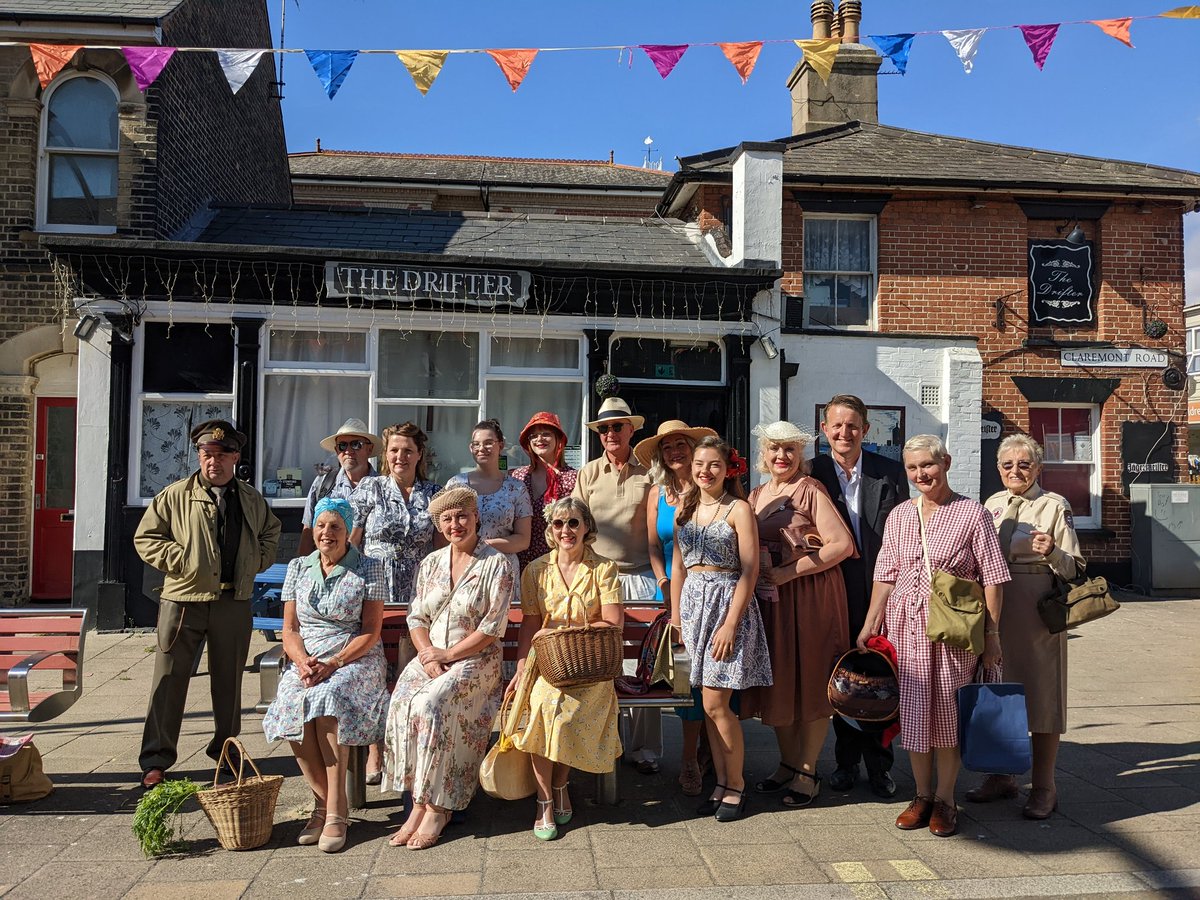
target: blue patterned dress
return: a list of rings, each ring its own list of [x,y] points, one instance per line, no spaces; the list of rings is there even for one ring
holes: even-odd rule
[[[698,526],[694,517],[675,531],[684,567],[688,570],[681,595],[680,608],[683,640],[692,660],[691,681],[692,686],[733,689],[770,685],[772,680],[769,652],[758,604],[752,598],[737,626],[732,654],[725,660],[718,662],[711,657],[711,637],[724,623],[741,571],[737,533],[727,520],[733,503],[718,520],[704,526]],[[721,571],[691,571],[694,566],[718,566]]]
[[[364,529],[363,550],[365,555],[384,562],[388,588],[387,603],[407,604],[411,599],[417,567],[433,548],[435,527],[427,510],[429,502],[441,489],[436,483],[416,480],[407,500],[392,476],[382,476],[362,481],[350,497],[356,526]]]
[[[326,680],[308,689],[301,683],[296,665],[289,665],[281,676],[277,694],[262,721],[267,740],[302,741],[304,724],[318,717],[331,716],[338,720],[338,743],[344,746],[369,745],[381,739],[387,699],[385,654],[380,642],[364,655],[335,670]],[[383,602],[387,597],[384,565],[350,547],[339,565],[326,576],[321,571],[319,552],[290,561],[282,592],[283,603],[294,602],[302,639],[308,654],[324,659],[334,655],[362,632],[363,602]]]

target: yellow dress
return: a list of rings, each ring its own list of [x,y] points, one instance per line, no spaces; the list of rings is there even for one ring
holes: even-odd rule
[[[586,772],[602,773],[611,771],[622,752],[617,726],[618,704],[614,686],[611,681],[560,690],[538,676],[531,691],[528,724],[513,739],[516,748]],[[549,627],[580,623],[579,600],[583,601],[589,621],[600,621],[602,605],[621,603],[616,564],[598,555],[588,546],[569,589],[559,571],[556,549],[527,565],[522,577],[522,613],[540,620],[550,615]],[[567,603],[568,592],[580,599]]]

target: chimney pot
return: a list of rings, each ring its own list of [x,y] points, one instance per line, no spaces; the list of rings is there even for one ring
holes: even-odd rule
[[[841,22],[842,43],[860,43],[860,24],[862,17],[862,0],[841,0],[838,11]]]
[[[842,10],[839,7],[834,14],[831,21],[831,26],[830,37],[841,39],[843,26]]]
[[[834,8],[832,0],[814,0],[811,6],[811,19],[813,27],[813,39],[825,39],[830,37],[831,29],[834,16]]]

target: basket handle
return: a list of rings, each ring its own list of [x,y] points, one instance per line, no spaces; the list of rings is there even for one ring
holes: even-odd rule
[[[581,609],[582,627],[587,628],[592,628],[591,623],[587,620],[586,604],[582,597],[576,592],[572,591],[568,591],[565,598],[567,609],[567,624],[559,627],[572,627],[572,617],[573,607],[572,600],[577,601]],[[545,628],[549,627],[550,615],[546,614],[543,619],[542,627]]]
[[[238,738],[230,737],[225,740],[220,757],[217,763],[213,781],[213,788],[218,786],[222,765],[228,763],[231,773],[233,769],[232,761],[229,756],[229,752],[231,744],[238,752],[239,760],[236,785],[241,786],[245,780],[243,774],[244,765],[248,762],[253,770],[255,775],[261,781],[263,777],[259,769]]]

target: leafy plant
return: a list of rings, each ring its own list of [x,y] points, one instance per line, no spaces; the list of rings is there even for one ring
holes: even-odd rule
[[[149,858],[157,857],[177,849],[180,810],[184,803],[201,789],[200,785],[188,779],[165,780],[145,793],[138,803],[133,816],[132,830],[144,855]]]

